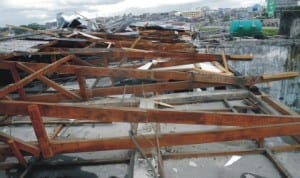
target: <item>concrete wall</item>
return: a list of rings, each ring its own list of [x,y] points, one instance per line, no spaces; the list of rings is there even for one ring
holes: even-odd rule
[[[289,7],[293,7],[298,5],[299,0],[276,0],[275,4],[276,6],[276,8]]]
[[[283,12],[281,13],[280,22],[280,29],[279,31],[280,35],[286,35],[290,37],[291,38],[300,38],[300,11],[291,11],[287,12]]]
[[[244,75],[261,75],[265,73],[275,73],[289,71],[300,71],[300,45],[296,45],[292,40],[283,40],[279,39],[274,41],[273,40],[269,41],[248,41],[226,42],[222,47],[218,47],[210,50],[213,52],[218,53],[223,49],[225,49],[225,53],[230,54],[252,54],[255,56],[253,60],[247,62],[233,61],[229,64],[237,71]],[[300,76],[294,79],[272,82],[268,84],[261,84],[257,85],[261,90],[269,94],[287,105],[296,111],[300,113]]]

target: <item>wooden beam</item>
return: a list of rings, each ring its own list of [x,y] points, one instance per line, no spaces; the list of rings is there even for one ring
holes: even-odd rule
[[[135,48],[135,47],[140,40],[141,40],[141,36],[139,36],[132,44],[130,47],[131,48]]]
[[[74,76],[76,70],[82,70],[82,74],[86,76],[101,77],[105,77],[107,76],[120,78],[133,78],[151,80],[164,81],[168,81],[172,80],[179,81],[185,80],[205,83],[220,84],[247,84],[245,78],[241,77],[227,76],[216,74],[211,74],[203,73],[199,74],[188,72],[161,71],[141,70],[135,69],[113,68],[95,67],[79,66],[69,65],[67,66],[62,66],[56,70],[58,73],[67,74],[73,74]],[[30,65],[26,65],[31,68],[43,66],[41,64],[37,65]]]
[[[14,140],[10,140],[7,142],[11,149],[13,153],[19,162],[22,166],[26,166],[27,164],[27,162],[24,157],[20,151],[20,150]]]
[[[296,77],[299,75],[299,72],[281,72],[283,73],[273,74],[264,74],[262,75],[262,79],[267,81],[270,80],[274,81],[275,80],[279,80],[291,78]]]
[[[130,85],[114,87],[107,87],[90,89],[88,93],[88,97],[96,97],[101,96],[114,95],[123,94],[124,90],[124,87],[126,87],[126,93],[129,94],[141,94],[147,92],[159,92],[174,91],[187,90],[195,88],[204,88],[212,86],[216,86],[217,85],[201,83],[186,81],[181,81],[179,82],[164,82],[149,84]],[[56,102],[68,100],[68,97],[66,97],[60,93],[55,93],[57,94],[34,95],[30,96],[30,95],[26,97],[27,102],[28,101],[33,101],[52,102]],[[79,96],[80,92],[81,91],[73,91]]]
[[[39,148],[36,146],[19,139],[11,136],[2,132],[0,132],[0,141],[7,143],[8,143],[9,140],[13,140],[16,144],[19,150],[21,150],[31,154],[31,155],[38,156],[39,156],[40,152]]]
[[[286,123],[288,124],[283,124],[260,126],[244,128],[227,129],[215,131],[197,132],[176,133],[168,134],[163,134],[159,136],[159,142],[162,147],[166,146],[183,145],[196,144],[226,141],[246,139],[255,139],[269,137],[279,136],[296,135],[300,133],[300,123]],[[53,150],[56,154],[61,153],[83,152],[90,151],[110,150],[123,149],[131,149],[136,148],[129,137],[119,137],[117,138],[109,138],[97,140],[61,140],[53,141],[52,146]],[[143,148],[150,148],[155,147],[155,139],[154,135],[145,135],[141,136],[134,136],[140,146]]]
[[[81,98],[82,96],[83,100],[88,100],[88,95],[86,85],[86,80],[84,76],[82,74],[81,70],[78,70],[76,73],[76,75],[78,83],[80,90]]]
[[[42,75],[43,75],[54,70],[62,64],[74,58],[74,55],[70,55],[65,57],[57,61],[44,67],[40,69],[34,73],[20,80],[12,85],[9,85],[5,87],[0,90],[0,98],[2,98],[6,95],[12,92],[21,88],[25,85]]]
[[[133,78],[150,80],[167,81],[174,80],[179,81],[186,80],[190,81],[217,84],[240,85],[244,85],[251,86],[257,83],[261,83],[279,80],[282,79],[286,79],[289,77],[296,77],[293,75],[289,75],[282,78],[277,78],[279,77],[265,79],[261,76],[242,77],[236,76],[226,76],[218,74],[204,73],[181,72],[169,71],[159,71],[145,70],[131,69],[117,68],[95,67],[70,65],[69,65],[67,66],[62,66],[57,69],[56,72],[64,74],[75,74],[77,70],[82,70],[82,74],[85,76],[102,77],[110,76],[108,77],[127,78]],[[48,64],[41,64],[23,63],[31,68],[36,70]],[[280,73],[277,75],[283,75],[286,73]]]
[[[293,111],[286,106],[282,104],[278,101],[274,99],[269,96],[265,95],[262,95],[261,98],[262,100],[271,106],[281,114],[284,115],[299,115],[294,111]]]
[[[90,63],[84,60],[82,60],[78,57],[75,57],[71,60],[74,62],[79,65],[86,66],[95,66]]]
[[[225,57],[225,53],[223,50],[221,56],[222,54],[222,61],[226,71],[226,73],[229,73],[228,65],[226,55]]]
[[[61,124],[57,126],[54,131],[51,135],[49,139],[52,140],[54,140],[62,130],[64,127],[64,126],[65,125]]]
[[[42,155],[45,158],[49,158],[53,156],[53,153],[49,139],[43,123],[39,109],[40,108],[36,105],[29,105],[28,108],[28,112],[30,116],[32,123],[33,128],[35,132],[39,145]]]
[[[234,155],[239,154],[237,155],[252,154],[258,154],[262,153],[266,150],[265,149],[259,148],[252,150],[231,151],[217,152],[200,152],[202,153],[194,152],[174,153],[166,153],[162,155],[164,159],[180,159],[194,157],[200,157],[219,156]],[[300,150],[300,145],[286,145],[282,146],[279,146],[271,147],[270,150],[277,153],[282,152],[287,152],[296,151]],[[8,157],[14,156],[9,146],[5,144],[0,144],[0,154],[5,156]],[[18,164],[13,164],[15,163],[9,164],[10,163],[6,164],[0,164],[0,170],[7,169],[18,166]],[[36,146],[39,145],[35,142],[31,142],[27,144],[31,144]],[[25,156],[29,156],[29,154],[25,152],[21,153]]]
[[[247,61],[253,60],[253,57],[255,56],[251,55],[244,55],[230,54],[232,55],[228,55],[228,59],[232,60],[236,60]]]
[[[125,57],[126,57],[130,60],[151,60],[154,58],[166,58],[186,60],[194,60],[194,63],[199,62],[203,62],[222,61],[222,55],[218,54],[190,53],[192,52],[176,52],[160,51],[138,50],[133,50],[129,48],[124,49],[116,48],[102,49],[104,48],[60,48],[60,50],[56,49],[55,51],[47,52],[30,52],[32,53],[24,52],[16,52],[9,56],[21,56],[32,55],[30,56],[37,55],[41,56],[44,55],[86,55],[102,56],[109,54],[118,61]],[[231,60],[230,55],[226,55],[227,60]],[[4,57],[9,54],[4,55],[0,55]],[[234,58],[235,61],[239,58]]]
[[[81,97],[77,95],[77,94],[67,90],[62,87],[56,83],[46,77],[41,75],[41,76],[36,77],[50,87],[54,88],[56,90],[66,97],[76,101],[81,100]],[[17,62],[17,67],[24,71],[30,73],[28,74],[33,74],[35,71],[25,65],[21,63]]]
[[[11,64],[10,71],[12,75],[14,82],[17,82],[21,80],[15,64]],[[25,99],[26,98],[26,94],[24,89],[23,87],[19,89],[18,88],[18,92],[21,99]]]
[[[188,124],[220,125],[237,126],[249,126],[270,124],[274,124],[294,122],[300,122],[300,116],[284,116],[262,115],[251,114],[223,113],[204,112],[182,111],[174,111],[151,109],[124,108],[120,107],[94,107],[78,106],[62,104],[56,104],[32,102],[12,101],[2,100],[0,103],[0,114],[15,115],[28,115],[27,108],[30,105],[38,105],[42,116],[61,118],[72,118],[82,120],[96,120],[100,122],[145,122],[143,123],[152,122],[165,123]]]
[[[224,156],[237,155],[241,155],[256,154],[260,154],[264,153],[265,150],[261,148],[257,148],[259,149],[244,150],[232,151],[214,152],[186,152],[168,153],[164,153],[163,156],[164,159],[183,159],[190,158],[207,157]]]
[[[291,175],[288,171],[276,157],[272,152],[270,149],[266,149],[265,154],[268,159],[272,162],[279,172],[282,177],[288,178],[292,178],[294,176],[291,176]]]
[[[284,152],[295,151],[299,151],[300,149],[300,144],[296,144],[298,145],[288,145],[278,146],[270,148],[272,150],[270,151],[277,152]]]
[[[229,99],[230,100],[242,100],[248,97],[250,93],[248,90],[240,89],[233,89],[229,90],[217,90],[211,91],[191,92],[186,92],[174,93],[166,94],[155,96],[149,99],[159,101],[173,105],[181,105],[186,104],[211,102],[217,101],[221,101],[225,98]]]

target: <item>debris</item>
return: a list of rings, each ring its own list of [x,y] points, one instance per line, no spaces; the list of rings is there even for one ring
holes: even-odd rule
[[[242,55],[213,53],[207,48],[207,53],[199,53],[193,43],[182,40],[192,32],[168,25],[131,26],[132,30],[127,28],[133,20],[130,15],[101,24],[81,16],[103,31],[87,31],[67,29],[53,34],[62,38],[36,37],[30,40],[43,39],[47,44],[37,46],[35,52],[15,52],[0,55],[0,69],[12,77],[9,82],[0,83],[0,114],[11,116],[19,115],[23,117],[30,114],[30,120],[2,122],[2,126],[13,125],[30,124],[34,129],[37,141],[33,142],[20,138],[16,133],[11,137],[3,127],[0,136],[3,143],[0,148],[0,155],[14,156],[26,167],[23,157],[28,155],[39,156],[43,159],[64,153],[72,153],[115,150],[129,150],[138,148],[144,159],[140,169],[135,170],[139,177],[157,176],[157,165],[162,178],[164,156],[178,158],[200,156],[210,156],[233,155],[223,167],[230,166],[241,158],[238,152],[206,153],[182,153],[172,146],[180,146],[227,141],[261,139],[266,137],[287,136],[300,134],[299,115],[294,114],[275,102],[270,101],[258,92],[254,93],[248,88],[255,88],[255,84],[297,77],[299,72],[288,72],[250,76],[237,74],[230,65],[237,61],[248,61],[253,59],[253,55]],[[81,25],[78,18],[69,24],[59,13],[57,19],[59,28],[70,27],[77,28]],[[47,137],[48,125],[63,124],[55,129],[51,137]],[[203,167],[201,162],[189,161],[188,167]],[[127,129],[131,126],[137,130],[129,135]],[[246,152],[263,152],[264,147]],[[82,124],[90,125],[88,130],[81,130]],[[75,124],[78,128],[75,134],[70,132]],[[181,173],[175,166],[171,166],[174,173]],[[284,149],[299,149],[296,145]],[[166,148],[167,154],[161,152],[161,147]],[[35,107],[34,113],[27,108]],[[154,134],[153,123],[157,124]],[[62,129],[66,123],[71,126]],[[134,156],[130,161],[139,158]],[[275,146],[271,144],[270,151]],[[196,151],[198,146],[193,146]],[[153,147],[156,155],[153,154]]]
[[[229,166],[233,164],[237,161],[243,157],[235,155],[233,156],[228,160],[224,166],[225,167]]]
[[[193,167],[197,167],[197,164],[193,161],[189,161],[189,166]]]

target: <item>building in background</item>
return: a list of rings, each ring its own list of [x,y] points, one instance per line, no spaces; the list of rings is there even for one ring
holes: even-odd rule
[[[300,6],[300,0],[275,0],[275,3],[276,9],[286,8],[291,7]]]
[[[290,10],[295,10],[296,8],[300,8],[300,0],[275,0],[275,8],[276,6],[275,15],[276,17],[280,17],[280,15],[283,11]]]
[[[176,14],[174,15],[181,16],[182,16],[186,18],[196,18],[203,17],[205,15],[203,11],[201,10],[193,10],[195,11],[190,11],[176,12]]]

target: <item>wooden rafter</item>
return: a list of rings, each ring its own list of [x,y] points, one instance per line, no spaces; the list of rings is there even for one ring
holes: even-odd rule
[[[12,85],[9,85],[5,87],[0,90],[0,98],[2,98],[6,95],[21,88],[25,85],[37,78],[45,74],[54,70],[59,66],[64,63],[70,60],[75,56],[72,55],[71,55],[64,57],[57,61],[42,68],[31,74],[20,80]]]
[[[13,140],[18,149],[26,152],[32,154],[30,155],[39,156],[40,152],[39,148],[36,146],[30,143],[28,143],[22,140],[11,136],[5,133],[1,132],[0,133],[0,141],[7,143],[11,140]]]
[[[41,117],[40,112],[40,111],[37,105],[29,105],[28,108],[28,112],[30,116],[32,123],[33,128],[35,132],[39,145],[41,152],[44,158],[49,158],[53,156],[53,152],[51,148],[50,142]]]
[[[148,92],[161,92],[174,91],[187,90],[195,88],[205,88],[211,86],[217,86],[211,84],[201,83],[186,81],[181,81],[179,82],[163,82],[150,84],[128,85],[124,86],[112,87],[97,88],[91,89],[87,92],[87,96],[90,97],[97,97],[102,96],[113,95],[124,94],[124,90],[126,94],[142,94]],[[68,97],[65,96],[60,93],[54,93],[56,94],[34,95],[28,95],[26,98],[27,101],[33,101],[52,102],[56,102],[68,100]],[[80,94],[80,91],[74,91],[77,95]]]
[[[182,145],[197,144],[215,142],[228,141],[246,139],[254,139],[277,136],[283,136],[296,135],[300,133],[300,123],[288,123],[286,124],[268,125],[243,128],[239,128],[222,130],[201,132],[172,133],[170,134],[161,134],[158,138],[161,147],[166,146]],[[131,141],[130,137],[119,137],[117,138],[109,138],[94,140],[58,140],[52,142],[52,146],[53,150],[56,154],[61,153],[83,152],[90,151],[111,150],[128,149],[132,149],[136,147]],[[141,147],[146,148],[151,148],[155,146],[155,136],[153,135],[134,136],[138,142]]]
[[[161,81],[178,80],[176,81],[184,80],[207,83],[219,84],[240,85],[252,85],[257,83],[261,83],[291,78],[298,76],[300,74],[297,72],[288,72],[288,75],[283,75],[286,73],[273,74],[274,78],[270,77],[263,79],[263,76],[252,76],[246,77],[230,76],[226,76],[217,74],[199,73],[184,72],[168,71],[163,71],[141,70],[134,69],[114,68],[95,67],[83,66],[70,65],[66,66],[61,66],[55,71],[62,74],[75,74],[77,70],[81,70],[83,75],[91,77],[91,76],[96,77],[102,77],[107,76],[116,77],[144,79]],[[47,65],[48,64],[43,64],[23,63],[32,69],[37,70]],[[281,75],[283,77],[277,77]]]
[[[41,80],[43,82],[50,87],[54,88],[56,90],[62,94],[64,96],[73,100],[81,100],[81,97],[77,95],[77,94],[65,89],[53,81],[42,75],[40,77],[39,75],[37,79]],[[22,70],[31,74],[35,73],[35,71],[25,65],[21,63],[16,63],[17,67]]]
[[[224,113],[202,112],[175,111],[148,109],[125,108],[115,107],[92,107],[76,106],[57,104],[44,103],[13,101],[3,101],[0,102],[0,114],[13,115],[28,115],[27,107],[33,104],[38,105],[42,116],[62,118],[72,118],[82,120],[96,120],[102,122],[152,122],[165,123],[188,124],[220,125],[235,126],[249,126],[271,124],[287,123],[300,121],[300,116],[284,116],[262,115],[250,114]]]

